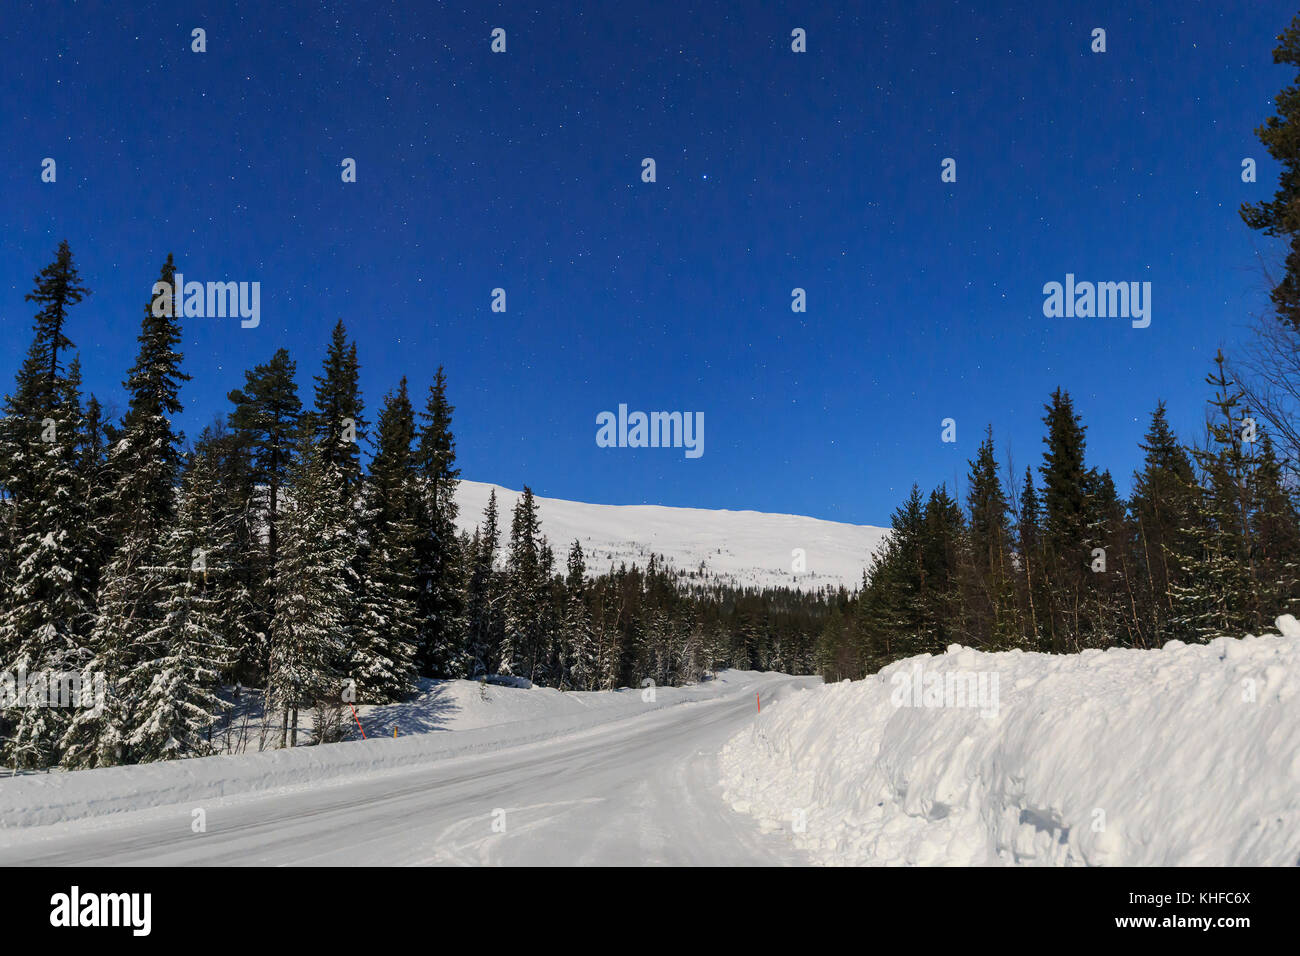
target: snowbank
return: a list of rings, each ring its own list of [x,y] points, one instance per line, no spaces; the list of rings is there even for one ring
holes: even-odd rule
[[[358,709],[368,740],[93,770],[0,777],[0,843],[6,829],[51,824],[81,818],[254,793],[318,786],[379,772],[398,772],[446,758],[488,752],[581,732],[661,708],[724,697],[763,675],[730,669],[705,682],[685,687],[654,688],[654,701],[641,689],[566,694],[554,689],[486,686],[470,681],[427,681],[418,699],[408,703]]]
[[[1300,858],[1300,626],[1289,615],[1277,622],[1285,636],[1222,638],[1202,646],[1171,642],[1160,650],[1096,650],[1066,657],[1019,652],[985,653],[954,646],[945,654],[898,661],[870,678],[799,692],[763,711],[752,728],[730,741],[721,755],[725,796],[735,809],[755,815],[765,828],[790,830],[793,840],[825,864],[1296,865]]]

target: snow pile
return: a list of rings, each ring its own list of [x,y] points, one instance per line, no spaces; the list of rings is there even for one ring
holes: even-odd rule
[[[1171,642],[1159,650],[1093,650],[1069,657],[1017,652],[985,653],[952,645],[946,654],[901,660],[866,679],[799,692],[769,708],[723,749],[722,770],[726,798],[735,810],[754,814],[766,829],[784,829],[819,862],[830,864],[1241,865],[1297,865],[1300,853],[1300,625],[1288,615],[1277,622],[1285,636],[1222,638],[1203,646]]]
[[[448,758],[496,751],[587,731],[667,707],[712,700],[736,694],[770,674],[725,669],[712,680],[684,687],[664,687],[640,689],[580,693],[533,687],[525,689],[465,681],[424,681],[422,693],[410,703],[356,708],[367,740],[92,770],[7,776],[0,772],[0,845],[7,829],[45,825],[105,814],[135,811],[179,803],[320,786],[378,773],[400,772]]]
[[[561,560],[574,539],[581,541],[589,574],[600,574],[623,563],[645,566],[651,554],[661,555],[680,572],[714,574],[729,584],[753,587],[785,587],[812,592],[821,587],[855,589],[861,585],[863,572],[888,532],[886,528],[842,523],[801,516],[646,505],[603,505],[537,497],[542,528]],[[491,484],[460,480],[456,496],[459,507],[458,527],[469,534],[480,521],[492,490],[496,490],[503,540],[510,525],[510,514],[520,493]],[[805,570],[795,574],[793,550],[802,549]]]

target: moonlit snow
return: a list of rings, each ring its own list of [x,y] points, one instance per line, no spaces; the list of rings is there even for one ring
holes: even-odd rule
[[[986,653],[954,646],[945,655],[902,660],[865,679],[799,692],[764,710],[760,721],[731,740],[721,757],[728,802],[772,831],[784,831],[817,862],[828,864],[1239,865],[1297,865],[1300,859],[1300,625],[1289,615],[1277,621],[1283,636],[1220,638],[1202,646],[1171,642],[1158,650],[1113,649],[1060,656],[1018,652]],[[920,706],[901,690],[919,665],[925,674],[998,677],[996,717],[977,706]]]

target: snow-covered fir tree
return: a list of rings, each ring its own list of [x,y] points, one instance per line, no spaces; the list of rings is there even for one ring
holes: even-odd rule
[[[296,746],[299,712],[339,692],[343,682],[337,668],[349,643],[346,627],[355,590],[351,566],[354,532],[347,514],[341,470],[326,458],[322,449],[307,434],[300,442],[289,474],[288,501],[282,516],[282,531],[277,568],[268,683],[268,710],[281,714],[280,746]]]
[[[227,394],[234,407],[229,414],[229,425],[237,450],[230,458],[234,473],[251,497],[249,514],[252,536],[246,562],[253,605],[247,629],[258,639],[258,646],[245,650],[243,657],[251,660],[255,671],[264,675],[269,665],[271,619],[275,611],[283,488],[287,483],[303,412],[295,381],[296,366],[287,349],[279,348],[268,361],[245,372],[245,386]]]
[[[361,445],[367,441],[368,434],[359,382],[360,368],[355,341],[348,340],[345,324],[340,319],[333,328],[321,374],[315,377],[315,408],[305,416],[315,441],[323,450],[330,462],[338,468],[349,495],[354,497],[359,493],[362,479]]]
[[[209,450],[192,455],[182,483],[175,524],[165,543],[163,578],[159,603],[160,621],[140,638],[146,653],[124,681],[124,692],[134,705],[121,735],[135,762],[147,762],[210,753],[208,734],[215,718],[227,706],[215,692],[221,673],[229,666],[228,619],[219,583],[227,577],[235,543],[232,531],[222,520],[218,472]]]
[[[79,373],[75,360],[66,377],[62,376],[55,383],[60,395],[41,420],[40,431],[24,455],[30,471],[47,492],[14,504],[18,516],[11,577],[0,622],[0,647],[6,649],[3,670],[13,675],[45,676],[79,673],[91,657],[84,644],[94,608],[85,590],[86,522],[84,487],[75,459],[75,437],[81,418],[78,396]],[[5,735],[0,747],[5,763],[16,768],[41,768],[57,761],[73,711],[65,707],[56,708],[28,705],[6,714]]]
[[[416,517],[419,534],[417,550],[417,579],[420,639],[420,667],[425,676],[464,677],[469,665],[465,644],[463,560],[456,522],[458,507],[455,496],[459,477],[450,418],[454,409],[447,397],[445,373],[440,366],[431,387],[425,409],[421,414],[422,425],[415,455],[420,492]]]
[[[91,593],[95,547],[89,533],[89,488],[78,458],[84,425],[80,393],[80,372],[67,331],[70,310],[87,295],[67,242],[61,242],[53,262],[40,271],[26,300],[37,304],[32,343],[16,377],[15,389],[6,398],[0,425],[0,480],[6,552],[0,563],[0,668],[12,675],[79,671],[89,656],[83,645],[94,618]],[[63,708],[29,707],[0,712],[0,755],[10,767],[42,767],[57,759],[70,712]]]
[[[1248,415],[1239,405],[1241,394],[1226,370],[1224,357],[1220,351],[1215,358],[1215,370],[1205,379],[1215,392],[1209,403],[1215,411],[1208,423],[1206,446],[1192,450],[1198,469],[1197,483],[1189,489],[1192,501],[1191,522],[1182,535],[1191,547],[1190,554],[1179,556],[1179,563],[1186,567],[1185,579],[1171,587],[1174,607],[1170,622],[1181,639],[1202,642],[1221,635],[1237,635],[1260,626],[1259,597],[1254,564],[1257,510],[1253,495],[1255,459]]]
[[[562,662],[569,685],[579,690],[593,690],[597,679],[596,648],[590,613],[587,604],[585,558],[579,541],[575,540],[571,546],[567,560],[567,575],[565,585],[565,602],[561,641],[564,656]]]
[[[175,523],[181,436],[172,429],[171,417],[180,414],[179,385],[190,377],[179,370],[182,356],[177,350],[181,335],[173,297],[163,296],[150,299],[142,321],[136,363],[128,372],[129,405],[120,431],[110,450],[107,466],[115,480],[107,502],[113,549],[102,574],[97,600],[97,619],[89,644],[94,655],[88,672],[105,675],[108,697],[104,707],[78,712],[65,738],[64,764],[74,767],[96,766],[132,759],[125,734],[133,721],[142,682],[131,680],[136,667],[147,664],[152,652],[147,636],[163,621],[161,587],[166,569],[164,544]],[[175,262],[169,254],[157,281],[169,290],[175,282]]]
[[[499,522],[496,496],[494,488],[490,493],[482,521],[476,528],[469,557],[469,572],[466,582],[466,603],[467,637],[471,663],[468,676],[476,678],[484,674],[491,673],[498,664],[502,638],[502,618],[504,597],[502,587],[502,576],[497,567],[499,548]]]
[[[541,630],[545,599],[543,590],[547,583],[542,571],[542,549],[544,545],[535,502],[531,489],[526,485],[513,510],[505,577],[505,603],[502,640],[499,656],[501,673],[534,679],[539,661],[544,651],[545,637]]]
[[[361,556],[361,585],[357,628],[348,673],[356,682],[357,699],[368,703],[401,700],[414,689],[415,659],[419,639],[415,574],[417,529],[415,519],[418,489],[413,464],[414,416],[404,377],[396,392],[387,396],[379,418],[376,455],[372,463],[365,493],[365,542]]]

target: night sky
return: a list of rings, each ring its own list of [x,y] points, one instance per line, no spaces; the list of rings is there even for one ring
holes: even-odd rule
[[[566,1],[554,10],[511,4],[48,2],[0,6],[0,336],[0,388],[7,389],[30,340],[32,279],[66,237],[93,296],[75,309],[69,333],[82,355],[87,387],[120,413],[142,311],[168,251],[188,279],[261,282],[261,327],[241,330],[238,318],[187,321],[183,428],[191,435],[229,408],[224,395],[282,345],[295,356],[305,405],[333,323],[341,316],[358,342],[369,419],[403,373],[420,402],[439,363],[447,369],[462,476],[575,500],[761,510],[883,525],[909,487],[962,478],[987,422],[1019,471],[1041,459],[1042,405],[1058,384],[1072,393],[1088,430],[1090,463],[1110,468],[1125,493],[1151,409],[1163,397],[1183,438],[1204,419],[1205,377],[1217,346],[1231,351],[1268,304],[1264,268],[1278,252],[1239,220],[1239,203],[1271,197],[1278,171],[1252,134],[1291,75],[1270,61],[1275,38],[1296,11],[1294,3],[1092,2],[651,3]],[[1153,314],[1146,330],[1118,318],[1044,318],[1042,286],[1069,273],[1090,281],[1151,281]],[[705,451],[597,448],[595,415],[618,407],[705,413]],[[1259,182],[1241,182],[1242,158],[1257,159]],[[957,443],[940,442],[942,418],[957,419]],[[791,313],[792,288],[807,289],[808,312]],[[943,158],[957,159],[957,183],[940,182]],[[40,182],[43,158],[57,160],[57,183]],[[807,30],[808,53],[791,52],[793,28]],[[657,160],[657,183],[641,182],[642,158]],[[1107,30],[1107,53],[1090,52],[1094,27]],[[340,181],[344,157],[357,160],[357,183]],[[490,51],[492,28],[506,30],[507,52]],[[508,312],[490,311],[495,287],[506,289]],[[207,52],[191,52],[193,28],[206,29]]]

